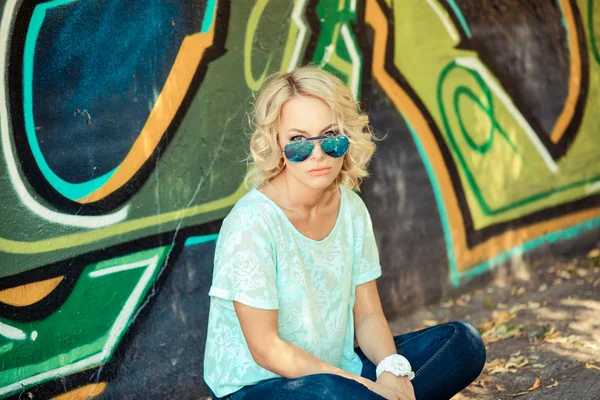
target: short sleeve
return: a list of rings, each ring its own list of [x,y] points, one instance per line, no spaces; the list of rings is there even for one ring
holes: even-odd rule
[[[359,247],[355,250],[358,255],[358,259],[356,262],[356,286],[378,278],[382,275],[377,244],[375,238],[371,219],[368,210],[360,198],[360,207],[357,214],[361,216],[358,225],[362,230],[359,234],[356,243]]]
[[[274,248],[268,232],[268,222],[266,218],[256,215],[257,211],[249,208],[230,213],[224,222],[216,244],[212,285],[208,295],[225,300],[236,301],[252,307],[263,309],[279,309],[278,294],[276,284],[276,265],[274,261]]]

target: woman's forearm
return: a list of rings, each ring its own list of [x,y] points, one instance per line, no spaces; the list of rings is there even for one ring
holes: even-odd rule
[[[364,384],[364,378],[349,373],[341,369],[327,363],[315,356],[297,346],[276,337],[268,347],[268,351],[262,357],[258,357],[254,360],[264,368],[286,378],[295,378],[313,374],[325,373],[338,375]]]
[[[387,321],[383,313],[373,313],[365,316],[358,323],[355,328],[355,333],[358,344],[363,352],[372,363],[376,365],[386,357],[397,352],[393,337]]]
[[[396,399],[397,395],[394,389],[354,374],[349,373],[337,367],[330,365],[304,350],[290,343],[278,338],[273,343],[266,355],[261,360],[256,360],[262,367],[286,378],[295,378],[308,375],[324,373],[338,375],[342,377],[356,381],[386,399]]]

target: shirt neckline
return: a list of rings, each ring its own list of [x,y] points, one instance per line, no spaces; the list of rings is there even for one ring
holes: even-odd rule
[[[282,217],[285,222],[291,229],[295,234],[299,236],[303,239],[309,242],[317,244],[323,243],[332,237],[338,226],[342,218],[342,212],[345,202],[345,195],[343,185],[339,185],[340,199],[340,203],[337,217],[334,226],[328,234],[327,236],[320,240],[315,240],[308,237],[301,233],[297,229],[282,209],[272,200],[266,195],[260,191],[256,188],[251,189],[257,193],[274,207],[277,213]]]

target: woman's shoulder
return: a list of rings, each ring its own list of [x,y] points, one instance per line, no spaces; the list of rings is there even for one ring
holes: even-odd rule
[[[366,210],[366,206],[363,200],[358,193],[343,184],[339,186],[342,194],[348,201],[348,205],[352,212],[361,212]]]
[[[263,194],[256,189],[252,189],[241,197],[236,203],[224,220],[224,225],[236,226],[236,228],[243,227],[248,229],[260,227],[262,225],[268,226],[275,216],[275,211],[270,203]]]

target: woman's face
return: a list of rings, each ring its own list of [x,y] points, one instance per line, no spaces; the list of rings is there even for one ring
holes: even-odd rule
[[[279,129],[279,144],[283,155],[288,176],[311,188],[323,190],[328,188],[338,176],[343,164],[344,157],[333,158],[324,153],[321,148],[321,140],[310,141],[314,146],[312,153],[306,160],[299,162],[290,162],[283,152],[285,145],[289,142],[317,136],[334,136],[339,134],[335,118],[329,105],[317,98],[302,96],[296,96],[286,102],[282,108]]]

